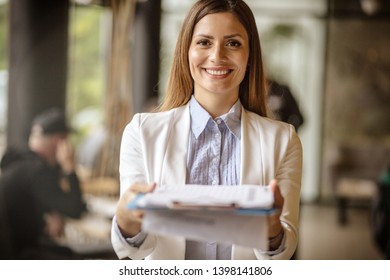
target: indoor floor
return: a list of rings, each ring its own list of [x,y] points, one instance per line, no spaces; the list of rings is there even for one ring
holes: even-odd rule
[[[301,260],[375,260],[382,259],[382,256],[376,247],[372,240],[370,226],[370,213],[367,207],[349,207],[347,211],[348,217],[348,223],[341,227],[337,222],[337,208],[333,206],[309,205],[302,205],[301,211],[300,234],[300,242],[296,255],[296,259]]]

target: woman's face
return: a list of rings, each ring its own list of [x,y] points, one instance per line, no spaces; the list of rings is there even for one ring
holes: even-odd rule
[[[246,72],[249,54],[249,42],[248,35],[244,27],[236,17],[231,13],[226,12],[222,13],[210,14],[202,18],[195,26],[191,43],[189,50],[189,62],[191,74],[194,81],[194,93],[196,97],[216,97],[216,96],[235,101],[238,97],[240,84],[244,78]]]

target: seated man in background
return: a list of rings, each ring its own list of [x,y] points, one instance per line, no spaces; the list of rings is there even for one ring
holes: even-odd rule
[[[79,218],[86,209],[82,196],[78,178],[75,172],[74,153],[68,138],[70,130],[66,122],[64,113],[60,110],[54,108],[46,111],[39,115],[33,120],[28,145],[29,149],[22,151],[10,148],[4,155],[1,162],[0,191],[0,231],[2,231],[2,237],[9,240],[0,240],[3,247],[0,257],[4,259],[66,259],[75,257],[70,250],[55,245],[54,240],[63,233],[64,225],[64,217]]]
[[[274,80],[269,79],[267,82],[268,84],[268,104],[274,118],[281,121],[292,124],[297,132],[299,128],[303,125],[304,121],[303,116],[295,99],[288,86],[279,83]]]

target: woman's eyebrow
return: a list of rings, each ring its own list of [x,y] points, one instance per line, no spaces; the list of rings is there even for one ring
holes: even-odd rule
[[[240,34],[238,33],[234,34],[224,36],[225,39],[231,39],[229,38],[239,37],[243,38],[244,37]]]
[[[237,33],[234,34],[226,35],[225,34],[224,39],[228,39],[236,37],[240,37],[243,38],[243,36],[241,34]],[[194,37],[201,37],[205,38],[212,39],[215,37],[210,35],[200,33],[199,34],[195,34]]]
[[[194,37],[201,37],[211,39],[215,38],[214,37],[210,35],[200,33],[198,34],[194,34],[193,38]]]

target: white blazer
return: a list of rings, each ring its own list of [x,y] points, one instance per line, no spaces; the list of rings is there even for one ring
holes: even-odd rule
[[[281,219],[285,232],[284,248],[281,252],[273,256],[255,249],[232,245],[232,259],[290,259],[296,248],[298,240],[298,226],[302,165],[302,150],[301,143],[294,129],[291,125],[263,117],[243,109],[241,119],[241,184],[250,184],[267,185],[274,177],[278,180],[284,200],[284,206],[282,212]],[[124,130],[122,138],[120,157],[120,176],[121,194],[135,182],[143,182],[149,184],[155,181],[158,185],[165,184],[186,184],[186,166],[188,142],[190,129],[190,113],[188,104],[165,112],[136,114]],[[133,247],[118,236],[113,224],[111,238],[113,247],[119,258],[144,259],[184,259],[185,253],[185,239],[180,237],[154,235],[150,233],[139,248]]]

